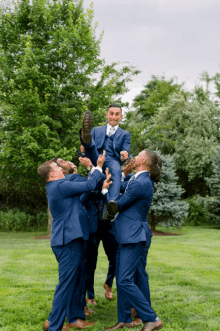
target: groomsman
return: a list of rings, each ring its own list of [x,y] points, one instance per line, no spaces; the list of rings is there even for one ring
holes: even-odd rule
[[[38,173],[40,177],[46,184],[47,197],[51,213],[53,217],[51,242],[51,246],[58,263],[59,275],[59,283],[56,288],[54,296],[52,311],[50,315],[49,326],[49,331],[61,331],[66,316],[71,317],[68,324],[64,329],[68,330],[73,327],[82,329],[93,325],[95,323],[85,321],[84,306],[79,311],[78,302],[74,301],[75,295],[78,299],[78,293],[82,271],[81,267],[84,251],[84,240],[88,240],[89,235],[88,218],[87,212],[80,201],[80,195],[86,192],[93,191],[101,178],[102,167],[105,159],[104,156],[100,156],[97,162],[97,167],[93,169],[93,173],[87,181],[81,182],[77,182],[77,178],[74,182],[65,178],[61,167],[51,160],[44,163],[38,168]]]
[[[149,331],[158,330],[163,327],[162,323],[151,306],[150,299],[148,281],[148,276],[143,265],[143,259],[147,257],[147,251],[150,245],[151,239],[147,219],[148,212],[151,204],[154,190],[154,183],[160,179],[161,166],[161,162],[158,156],[147,150],[142,150],[135,159],[135,174],[127,184],[126,190],[122,197],[114,201],[110,201],[107,208],[110,214],[120,213],[115,218],[116,239],[119,244],[116,263],[116,278],[118,298],[118,322],[113,326],[106,330],[114,330],[126,327],[131,327],[135,326],[131,318],[131,307],[134,307],[137,312],[139,318],[143,321],[144,325],[141,331]],[[103,192],[106,196],[107,200],[109,199],[108,188],[108,179],[103,183]],[[135,278],[142,280],[138,283],[135,283]]]

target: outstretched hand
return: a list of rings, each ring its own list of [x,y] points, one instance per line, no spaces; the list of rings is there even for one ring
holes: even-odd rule
[[[103,183],[102,187],[102,191],[104,189],[108,189],[109,187],[112,183],[110,180],[111,176],[110,172],[109,174],[109,170],[107,167],[105,171],[106,177],[106,178]]]
[[[101,169],[102,168],[105,161],[105,152],[104,150],[102,155],[100,154],[97,160],[97,167],[98,165]]]
[[[85,148],[82,144],[80,147],[80,151],[81,153],[85,153]]]
[[[124,167],[122,170],[125,176],[127,176],[130,172],[131,174],[132,169],[133,169],[135,164],[135,160],[133,159],[131,159],[129,163],[130,164],[128,164],[125,166]]]
[[[90,159],[86,157],[79,157],[79,160],[82,165],[87,168],[88,167],[92,165],[92,163]]]
[[[123,161],[128,159],[128,152],[126,151],[121,151],[120,154],[123,159]]]

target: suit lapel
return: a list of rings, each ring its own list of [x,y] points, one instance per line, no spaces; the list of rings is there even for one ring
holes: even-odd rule
[[[122,130],[119,126],[115,134],[113,141],[113,147],[115,151],[115,146],[116,142],[121,134],[122,132]]]
[[[98,149],[102,147],[104,143],[106,132],[107,125],[105,125],[103,126],[98,128],[97,131],[98,129],[98,134],[96,136],[96,148]]]

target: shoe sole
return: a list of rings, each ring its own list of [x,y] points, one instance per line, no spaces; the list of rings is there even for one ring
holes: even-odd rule
[[[86,111],[83,118],[82,133],[82,138],[84,143],[91,143],[92,140],[91,131],[92,126],[93,122],[93,117],[91,111]]]
[[[109,203],[107,205],[107,219],[114,219],[115,216],[118,211],[118,208],[116,203],[114,202],[116,201],[109,201]]]

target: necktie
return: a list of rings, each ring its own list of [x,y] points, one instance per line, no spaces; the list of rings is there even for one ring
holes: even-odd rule
[[[115,127],[110,127],[110,129],[108,135],[109,137],[115,133]]]

